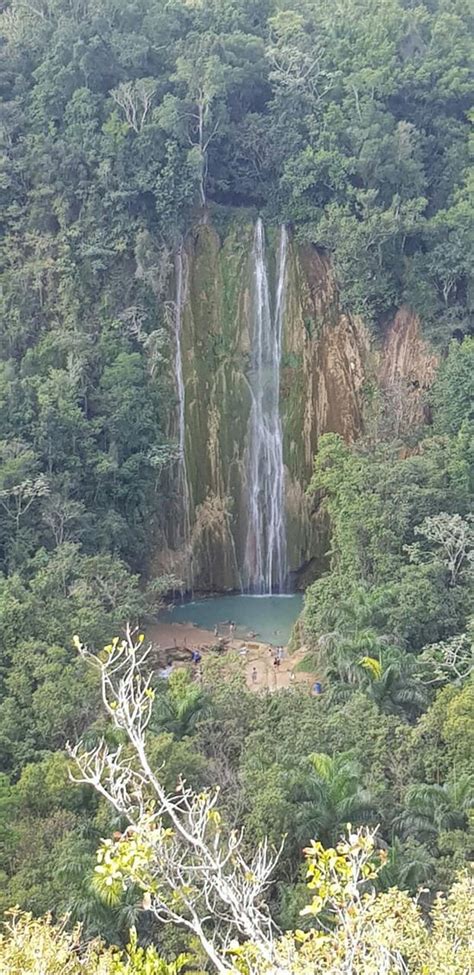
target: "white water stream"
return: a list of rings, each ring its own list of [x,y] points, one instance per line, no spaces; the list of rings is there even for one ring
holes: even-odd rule
[[[187,264],[185,255],[181,246],[175,254],[175,277],[176,287],[174,321],[174,335],[175,343],[174,368],[176,385],[177,403],[177,423],[178,449],[176,491],[180,506],[179,532],[181,536],[181,542],[187,552],[190,548],[190,505],[188,481],[186,465],[185,438],[185,389],[183,373],[181,340],[182,318],[187,288]],[[189,559],[189,571],[190,577],[185,580],[188,588],[192,588],[191,568]]]
[[[253,255],[254,263],[252,359],[250,378],[252,403],[248,429],[247,471],[248,525],[245,551],[244,578],[246,590],[256,593],[270,593],[276,591],[284,591],[287,571],[284,499],[284,477],[282,428],[279,410],[280,370],[286,277],[287,233],[285,227],[281,227],[275,300],[272,309],[265,255],[265,244],[263,224],[259,218],[255,230]]]

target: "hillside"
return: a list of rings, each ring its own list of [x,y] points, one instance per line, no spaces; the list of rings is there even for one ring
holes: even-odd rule
[[[34,943],[40,939],[45,975],[177,975],[200,971],[350,975],[464,975],[472,961],[468,941],[473,794],[474,370],[472,251],[472,9],[464,0],[6,0],[0,11],[0,908],[31,912],[9,924],[0,952],[7,975],[34,975]],[[140,667],[147,689],[131,722],[124,702],[142,678],[123,661],[139,661],[165,604],[215,598],[215,618],[207,620],[205,660],[186,659],[195,646],[156,645]],[[263,644],[280,642],[277,625],[267,618],[264,641],[250,619],[236,641],[234,611],[217,608],[241,592],[265,614],[265,597],[305,601],[280,672]],[[98,755],[122,747],[122,780],[113,761],[78,785],[71,781],[71,748],[80,740]],[[121,688],[99,681],[120,651]],[[133,728],[147,715],[147,763]],[[241,660],[237,651],[256,638],[255,654]],[[282,846],[270,877],[264,858]],[[243,829],[241,852],[226,856]],[[209,895],[208,875],[222,879]],[[92,668],[85,646],[99,653]]]

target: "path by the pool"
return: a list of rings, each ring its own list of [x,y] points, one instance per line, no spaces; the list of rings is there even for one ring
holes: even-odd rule
[[[270,652],[269,645],[259,642],[234,639],[223,630],[224,646],[218,655],[224,666],[227,658],[229,662],[229,668],[235,669],[237,662],[243,673],[248,689],[253,692],[266,691],[272,692],[298,685],[311,686],[315,679],[315,674],[295,671],[296,666],[306,655],[308,651],[306,647],[302,647],[290,655],[286,650],[279,666],[274,666],[274,652]],[[182,652],[198,648],[205,662],[207,656],[216,657],[216,651],[209,649],[217,643],[214,633],[190,624],[160,622],[147,626],[146,636],[152,645],[166,654],[168,658],[173,657],[175,650],[182,658]],[[177,662],[177,666],[186,666],[182,659]],[[257,673],[255,681],[253,675],[254,667]],[[240,652],[246,647],[246,654]]]

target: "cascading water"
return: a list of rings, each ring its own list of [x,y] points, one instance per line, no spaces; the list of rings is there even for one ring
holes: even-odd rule
[[[245,552],[244,575],[246,588],[252,592],[267,593],[284,590],[287,571],[284,499],[284,478],[282,428],[279,410],[280,368],[285,297],[287,242],[286,227],[281,227],[277,275],[277,282],[273,315],[270,297],[265,255],[264,229],[260,218],[256,224],[253,250],[254,268],[252,358],[250,377],[252,401],[248,430],[247,467],[248,526]]]
[[[180,509],[178,521],[178,533],[186,555],[190,556],[190,507],[189,490],[186,464],[185,441],[185,389],[183,373],[181,339],[182,319],[187,287],[187,268],[186,259],[181,246],[175,254],[175,273],[176,291],[174,315],[174,366],[177,400],[177,427],[178,453],[176,473],[176,493]],[[192,573],[189,559],[189,567],[187,567],[187,577],[184,581],[187,588],[192,588]]]

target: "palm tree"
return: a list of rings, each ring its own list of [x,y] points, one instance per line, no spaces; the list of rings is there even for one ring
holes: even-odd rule
[[[355,823],[367,822],[375,818],[375,802],[369,791],[363,787],[361,768],[348,751],[332,757],[323,753],[315,753],[309,756],[307,769],[294,780],[291,799],[296,806],[296,833],[299,840],[306,842],[314,836],[326,843],[334,843],[343,831],[348,822]]]
[[[469,811],[474,807],[474,776],[465,774],[454,781],[443,785],[433,784],[412,785],[407,791],[404,809],[396,822],[403,836],[415,836],[421,840],[433,841],[442,831],[465,828]]]
[[[318,639],[317,648],[326,665],[326,672],[329,682],[357,685],[364,684],[365,676],[359,667],[361,659],[378,659],[390,640],[389,636],[380,632],[376,624],[379,620],[387,595],[376,592],[370,592],[359,586],[350,596],[340,601],[334,611],[334,629],[329,633],[324,634]]]
[[[172,734],[179,740],[191,734],[194,730],[198,721],[204,717],[208,707],[208,696],[197,684],[192,681],[187,671],[183,669],[177,671],[170,676],[166,693],[161,695],[157,695],[152,716],[151,729],[157,733],[166,731]]]
[[[388,851],[387,861],[378,875],[377,882],[379,889],[387,890],[395,886],[402,890],[408,890],[413,893],[422,885],[428,883],[433,876],[435,865],[435,859],[424,845],[412,840],[403,843],[399,837],[395,836]]]
[[[147,924],[147,916],[142,909],[142,898],[139,890],[133,887],[126,891],[120,901],[109,896],[109,892],[104,885],[99,889],[96,879],[97,875],[91,873],[91,867],[88,876],[81,885],[76,884],[70,889],[74,892],[68,905],[68,916],[73,923],[80,923],[87,937],[99,936],[113,943],[121,942],[125,944],[131,928],[139,923],[141,928]]]
[[[352,685],[359,685],[364,682],[359,667],[359,662],[361,658],[375,659],[380,652],[383,639],[370,628],[366,628],[350,633],[338,631],[322,636],[318,642],[319,649],[323,651],[326,658],[326,669],[327,677],[330,682]]]
[[[389,713],[405,714],[410,718],[415,718],[428,705],[429,695],[427,688],[419,681],[417,662],[412,656],[396,647],[388,647],[382,648],[378,658],[367,656],[360,658],[356,666],[362,671],[361,682],[366,692],[381,708]]]

